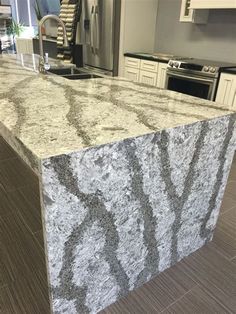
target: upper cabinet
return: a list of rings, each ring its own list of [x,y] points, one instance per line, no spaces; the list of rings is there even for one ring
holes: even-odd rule
[[[193,9],[236,9],[236,0],[190,0],[190,8]]]
[[[208,10],[193,10],[191,7],[191,0],[182,0],[180,16],[180,22],[189,22],[199,24],[206,24],[208,20]]]

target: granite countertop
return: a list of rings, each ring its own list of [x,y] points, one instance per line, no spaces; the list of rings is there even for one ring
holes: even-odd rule
[[[106,78],[71,81],[56,75],[44,75],[37,73],[38,56],[32,55],[0,55],[0,133],[36,171],[42,159],[83,149],[89,147],[110,143],[182,125],[187,125],[199,121],[211,119],[232,113],[218,104],[171,91],[132,82],[122,78]]]
[[[231,68],[225,69],[221,72],[224,73],[235,74],[236,76],[236,67],[235,68]]]
[[[140,59],[152,61],[166,63],[170,62],[169,61],[169,59],[164,59],[157,56],[152,55],[154,54],[144,53],[133,53],[128,52],[123,54],[125,55],[123,56],[130,57]]]

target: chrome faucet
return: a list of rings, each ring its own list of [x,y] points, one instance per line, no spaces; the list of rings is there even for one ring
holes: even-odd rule
[[[44,51],[43,46],[42,27],[46,20],[51,19],[55,20],[62,26],[63,32],[64,43],[64,47],[69,47],[65,24],[63,22],[58,16],[54,15],[46,15],[40,20],[38,24],[39,32],[39,50],[40,54],[39,63],[39,68],[38,68],[40,73],[46,73],[45,66]]]

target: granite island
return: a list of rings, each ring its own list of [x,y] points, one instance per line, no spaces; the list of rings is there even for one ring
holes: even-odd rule
[[[52,313],[96,313],[196,250],[212,239],[228,175],[236,146],[236,114],[227,110],[212,102],[132,82],[122,78],[108,78],[79,81],[70,81],[55,75],[41,75],[36,72],[37,56],[15,56],[1,55],[0,60],[0,134],[39,177],[44,234],[45,252],[48,274],[48,282]]]

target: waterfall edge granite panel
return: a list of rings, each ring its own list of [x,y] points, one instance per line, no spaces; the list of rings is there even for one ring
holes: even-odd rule
[[[68,154],[61,155],[42,160],[41,169],[41,186],[43,198],[44,232],[47,255],[49,280],[53,313],[96,313],[109,305],[199,248],[212,239],[213,234],[236,145],[235,115],[227,115],[219,118],[165,130],[159,132],[86,149]]]

